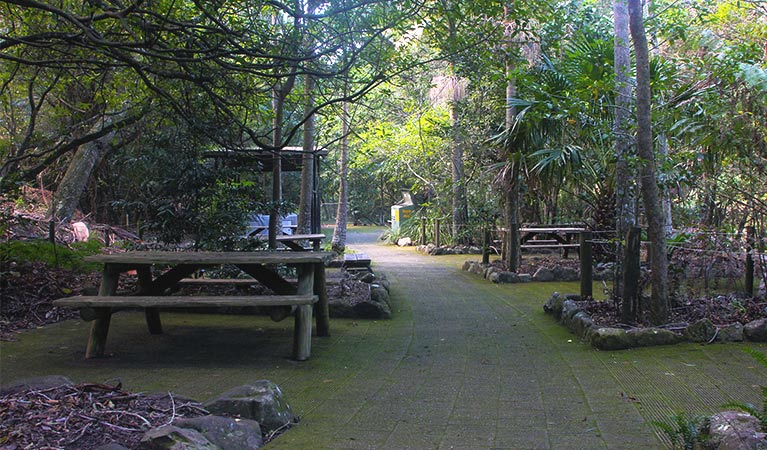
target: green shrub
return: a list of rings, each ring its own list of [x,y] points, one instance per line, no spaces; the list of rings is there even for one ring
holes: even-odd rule
[[[102,244],[96,240],[74,243],[69,247],[52,243],[46,240],[31,240],[29,241],[11,241],[4,243],[0,243],[0,265],[5,266],[11,262],[41,262],[54,267],[62,268],[80,271],[89,271],[98,270],[101,265],[84,262],[83,257],[99,253]]]

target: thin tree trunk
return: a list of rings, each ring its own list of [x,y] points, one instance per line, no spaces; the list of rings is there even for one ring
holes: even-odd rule
[[[505,262],[509,271],[516,272],[520,262],[520,243],[512,231],[512,227],[519,224],[520,167],[521,161],[521,155],[512,155],[512,167],[505,191],[505,227],[507,231],[504,236],[506,249]],[[511,99],[515,98],[517,93],[515,81],[512,77],[515,68],[510,55],[514,47],[512,29],[506,29],[506,41],[507,53],[505,70],[507,79],[506,92],[505,131],[510,134],[516,114],[516,110],[511,104]],[[511,22],[511,15],[514,9],[514,1],[508,1],[504,7],[504,17],[507,23]]]
[[[628,0],[630,23],[630,29],[636,57],[636,68],[637,134],[636,142],[638,156],[641,160],[640,169],[643,204],[648,224],[648,234],[651,247],[652,291],[650,305],[650,321],[655,325],[667,322],[669,311],[668,284],[668,263],[666,253],[666,239],[664,227],[664,219],[659,189],[656,177],[651,116],[651,102],[649,56],[648,46],[643,22],[641,0]]]
[[[311,229],[314,194],[314,134],[315,130],[314,117],[312,111],[314,107],[314,78],[310,75],[305,75],[305,82],[304,90],[305,100],[305,120],[303,128],[303,147],[301,181],[300,199],[299,203],[298,224],[297,233],[304,234],[310,233]]]
[[[673,231],[672,206],[670,193],[668,189],[663,189],[662,194],[662,204],[664,220],[664,232],[667,237],[671,235]],[[668,138],[666,133],[661,133],[658,137],[658,144],[659,155],[662,160],[666,159],[668,155]]]
[[[277,249],[277,244],[276,238],[279,230],[281,219],[280,205],[282,201],[282,184],[281,153],[279,150],[275,150],[272,156],[272,199],[271,208],[269,213],[268,240],[268,247],[271,249]],[[284,102],[286,94],[283,89],[275,88],[273,95],[273,104],[274,116],[273,121],[272,144],[275,148],[281,147],[282,141],[282,123],[284,112]]]
[[[458,105],[458,99],[454,98],[450,106],[450,118],[452,131],[451,148],[451,164],[452,186],[453,199],[452,210],[452,229],[453,235],[457,242],[461,242],[465,243],[466,238],[463,234],[467,219],[468,211],[465,186],[463,146],[460,127]]]
[[[628,10],[626,0],[614,0],[614,68],[616,83],[616,102],[613,129],[615,140],[614,146],[616,158],[615,174],[616,242],[616,271],[614,279],[614,294],[617,299],[623,299],[623,271],[625,255],[623,241],[626,237],[628,230],[635,224],[634,195],[633,183],[626,181],[635,179],[629,164],[632,153],[632,147],[630,131],[630,118],[632,89],[630,82],[630,44]]]
[[[348,101],[342,102],[342,133],[339,175],[339,182],[338,201],[335,226],[331,242],[332,253],[339,254],[344,254],[347,231],[348,199],[347,198],[348,174],[348,145],[349,123]]]

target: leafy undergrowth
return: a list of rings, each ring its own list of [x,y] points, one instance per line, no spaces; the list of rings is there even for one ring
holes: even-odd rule
[[[81,294],[84,289],[94,289],[99,284],[101,275],[97,272],[81,272],[76,270],[53,267],[43,262],[8,262],[3,265],[0,280],[0,291],[2,298],[0,305],[0,340],[8,340],[13,338],[14,332],[57,322],[77,316],[77,310],[55,308],[51,302],[58,298]]]
[[[670,324],[690,324],[702,319],[707,318],[716,325],[721,326],[739,322],[744,325],[751,321],[767,317],[767,303],[765,299],[718,295],[718,296],[687,299],[679,304],[673,305],[671,311]],[[599,326],[616,327],[624,327],[649,324],[649,320],[644,320],[639,324],[625,324],[620,321],[620,314],[613,301],[582,301],[578,304]]]

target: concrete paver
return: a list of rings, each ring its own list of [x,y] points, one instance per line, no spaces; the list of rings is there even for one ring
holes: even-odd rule
[[[3,380],[38,374],[60,373],[79,381],[105,381],[119,376],[128,390],[168,390],[203,400],[233,386],[265,377],[279,384],[302,419],[301,424],[268,445],[273,449],[640,449],[665,448],[650,422],[669,418],[676,410],[709,415],[728,401],[761,402],[759,384],[767,384],[766,371],[740,350],[747,345],[765,351],[763,344],[684,345],[601,353],[580,342],[541,311],[543,303],[553,291],[576,291],[576,284],[538,283],[496,286],[458,269],[464,257],[429,257],[407,250],[372,244],[372,235],[350,234],[350,246],[371,256],[376,270],[385,273],[391,281],[394,317],[391,321],[332,320],[331,338],[314,338],[312,359],[301,363],[289,361],[291,323],[273,323],[263,318],[180,314],[166,318],[166,336],[146,336],[140,314],[122,314],[114,320],[108,347],[113,357],[99,361],[81,359],[86,325],[73,321],[23,334],[19,342],[2,343],[0,354],[0,374]]]

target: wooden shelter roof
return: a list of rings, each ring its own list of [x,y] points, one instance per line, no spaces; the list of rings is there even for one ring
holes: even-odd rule
[[[273,152],[262,149],[252,149],[236,150],[223,149],[204,152],[203,157],[216,159],[227,164],[233,164],[253,166],[257,163],[261,170],[265,172],[272,172],[273,164]],[[282,163],[281,167],[283,172],[301,171],[304,151],[301,147],[285,147],[280,152]],[[321,150],[314,153],[318,156],[327,156],[327,150]]]

